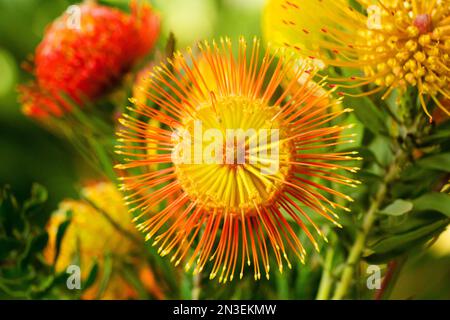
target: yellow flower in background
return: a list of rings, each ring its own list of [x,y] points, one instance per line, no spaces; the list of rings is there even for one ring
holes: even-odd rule
[[[49,263],[53,262],[56,251],[56,238],[59,225],[70,217],[70,223],[61,242],[60,252],[55,267],[57,272],[63,272],[70,265],[79,263],[82,279],[86,279],[95,261],[99,263],[100,274],[97,278],[102,278],[102,269],[106,255],[111,255],[113,259],[113,272],[106,288],[102,295],[98,298],[99,290],[99,283],[98,279],[95,284],[84,293],[83,298],[88,299],[100,298],[105,299],[121,299],[136,298],[137,294],[120,273],[120,265],[117,261],[133,263],[146,279],[145,285],[156,298],[162,298],[163,294],[155,282],[152,273],[149,268],[145,268],[145,262],[139,255],[139,251],[143,249],[125,233],[139,238],[139,235],[133,224],[122,199],[122,195],[112,183],[100,182],[88,186],[82,189],[82,196],[85,200],[66,200],[61,203],[58,209],[51,217],[48,224],[49,242],[45,252],[46,259]],[[78,255],[79,262],[74,261]]]
[[[330,80],[351,82],[340,87],[354,88],[372,83],[378,84],[377,88],[368,94],[385,91],[384,98],[395,88],[404,89],[408,86],[417,87],[423,109],[430,118],[427,97],[431,98],[441,110],[450,115],[449,108],[441,103],[441,98],[450,98],[450,0],[382,0],[378,1],[354,0],[362,9],[362,13],[349,5],[348,0],[269,0],[264,11],[264,32],[268,41],[280,46],[288,47],[303,57],[319,60],[327,65],[361,70],[363,74],[356,72],[353,76]]]
[[[253,265],[254,279],[260,279],[263,272],[268,279],[272,257],[281,273],[285,263],[290,267],[289,250],[304,263],[306,251],[298,236],[300,230],[319,248],[314,234],[309,231],[310,226],[319,237],[324,237],[319,225],[310,216],[320,217],[338,225],[336,209],[348,210],[345,206],[329,199],[325,194],[351,201],[350,197],[329,187],[324,181],[353,186],[358,183],[342,174],[348,171],[354,172],[358,169],[347,164],[353,159],[354,152],[333,152],[328,148],[352,141],[341,132],[349,127],[329,124],[349,109],[332,110],[341,100],[328,99],[331,93],[324,89],[325,83],[310,86],[314,73],[305,67],[293,68],[298,61],[291,55],[280,54],[279,60],[268,50],[264,51],[256,38],[249,47],[242,37],[236,50],[229,39],[200,43],[198,57],[189,48],[186,54],[177,53],[173,59],[156,67],[149,76],[147,96],[152,103],[145,106],[136,98],[130,114],[124,114],[121,120],[122,128],[117,132],[120,144],[116,151],[126,159],[117,168],[125,171],[121,189],[127,192],[127,200],[142,232],[157,245],[162,256],[170,255],[176,265],[184,261],[186,270],[193,270],[195,274],[207,268],[211,279],[217,276],[222,283],[233,280],[236,273],[242,278],[246,264]],[[210,145],[234,130],[246,131],[254,129],[254,133],[234,138],[212,150]],[[266,144],[253,144],[259,137],[257,133],[265,130],[279,133],[278,140],[270,138]],[[244,147],[243,162],[239,162],[238,144]],[[278,92],[280,85],[288,78],[285,89]],[[264,170],[278,163],[277,171]],[[155,127],[151,122],[155,119],[163,125]],[[203,137],[197,135],[198,125],[202,128]],[[157,144],[157,153],[147,152]],[[153,211],[158,204],[162,209]],[[197,162],[197,156],[203,159]]]

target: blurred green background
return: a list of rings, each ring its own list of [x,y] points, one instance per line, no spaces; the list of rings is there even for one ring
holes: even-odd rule
[[[17,99],[16,88],[18,84],[26,81],[31,76],[22,70],[21,63],[30,57],[42,37],[46,25],[62,13],[71,4],[78,1],[56,0],[0,0],[0,185],[9,184],[20,200],[28,196],[31,184],[36,181],[45,186],[49,191],[48,212],[52,211],[61,199],[76,196],[77,187],[83,182],[83,168],[82,161],[68,143],[55,137],[21,114]],[[241,35],[249,37],[254,35],[260,36],[260,15],[265,0],[153,0],[153,5],[161,13],[163,24],[163,32],[160,38],[160,49],[164,46],[168,34],[171,30],[176,36],[178,47],[182,48],[200,39],[222,36],[228,36],[235,38]],[[429,298],[450,299],[450,237],[445,235],[433,249],[411,258],[393,294],[393,298]],[[314,287],[305,288],[305,284],[317,286],[320,273],[313,272],[309,281],[301,281],[294,285],[288,282],[287,277],[277,282],[276,291],[263,296],[275,298],[312,298]],[[99,2],[120,6],[126,6],[127,0],[110,0]],[[314,269],[314,259],[310,259],[310,268]],[[301,278],[309,275],[304,272]]]

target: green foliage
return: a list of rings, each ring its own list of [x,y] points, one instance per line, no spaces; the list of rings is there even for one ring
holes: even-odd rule
[[[348,97],[346,101],[346,105],[354,109],[354,112],[359,121],[363,124],[365,128],[369,130],[374,134],[388,135],[388,131],[386,121],[386,116],[381,110],[371,99],[367,97],[357,98],[352,98]]]
[[[417,165],[423,168],[428,169],[446,172],[450,172],[450,153],[437,153],[439,154],[434,154],[421,159],[417,162]]]
[[[424,195],[414,200],[413,203],[414,209],[418,211],[424,211],[428,210],[432,211],[436,211],[450,218],[450,194],[433,192]]]
[[[0,197],[0,299],[22,299],[75,298],[79,298],[96,280],[98,269],[98,264],[94,263],[91,271],[81,286],[82,290],[68,290],[66,283],[68,276],[66,272],[55,272],[54,266],[58,257],[60,245],[71,220],[64,221],[58,228],[56,239],[57,252],[52,264],[43,256],[48,240],[48,233],[35,221],[43,212],[43,207],[47,199],[47,190],[39,184],[33,184],[31,191],[31,196],[20,204],[11,192],[8,186],[2,187]]]
[[[41,209],[47,198],[47,191],[41,185],[33,184],[30,198],[21,205],[11,193],[8,187],[2,188],[0,198],[0,297],[20,299],[29,298],[44,298],[48,293],[58,282],[58,275],[54,274],[51,266],[45,263],[43,256],[43,252],[48,240],[48,234],[36,224],[36,219],[39,214],[42,214]]]

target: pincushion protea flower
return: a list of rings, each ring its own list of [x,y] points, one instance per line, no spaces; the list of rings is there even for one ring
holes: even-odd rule
[[[51,24],[45,32],[44,38],[37,48],[34,59],[34,74],[37,80],[30,85],[19,87],[24,111],[29,116],[40,117],[50,115],[60,116],[69,107],[61,95],[63,93],[67,95],[77,103],[82,105],[84,99],[92,100],[101,96],[114,84],[119,81],[124,73],[141,57],[148,53],[155,43],[159,32],[159,18],[147,4],[137,5],[133,1],[131,16],[113,8],[99,5],[92,2],[86,2],[74,7],[78,10],[65,13]]]
[[[288,46],[304,56],[321,60],[328,65],[363,70],[365,75],[356,74],[351,77],[331,80],[350,82],[351,84],[341,86],[353,88],[372,83],[378,84],[377,88],[368,94],[385,90],[384,98],[395,88],[417,87],[422,106],[427,115],[431,118],[426,97],[430,97],[440,109],[449,115],[450,110],[439,101],[441,97],[450,98],[450,0],[382,0],[378,1],[358,0],[354,1],[368,14],[361,13],[350,6],[348,0],[269,0],[265,12],[264,25],[267,38],[280,46]]]
[[[123,127],[118,131],[119,141],[118,151],[126,160],[116,168],[126,171],[121,188],[129,193],[126,199],[135,214],[139,229],[158,246],[161,256],[170,255],[176,265],[185,260],[185,269],[200,273],[210,260],[210,279],[219,276],[219,281],[224,283],[233,279],[237,269],[242,279],[245,264],[253,265],[255,279],[260,279],[263,271],[269,278],[270,262],[269,250],[273,252],[279,271],[283,271],[283,259],[291,268],[288,247],[303,263],[306,251],[298,237],[297,228],[302,229],[318,250],[315,236],[307,229],[309,223],[319,236],[324,236],[320,228],[309,215],[313,212],[338,225],[334,208],[348,209],[324,195],[331,195],[352,201],[350,197],[327,186],[324,181],[353,186],[358,183],[338,171],[356,171],[345,163],[352,158],[353,152],[328,152],[327,148],[348,142],[350,137],[340,134],[348,126],[330,125],[333,120],[349,110],[329,111],[341,101],[329,99],[330,91],[323,90],[324,84],[310,87],[309,82],[314,74],[312,70],[298,69],[283,92],[276,91],[297,61],[290,55],[282,55],[279,60],[268,51],[262,52],[259,41],[255,39],[249,50],[244,40],[240,39],[236,57],[229,39],[218,42],[199,44],[200,53],[197,58],[189,48],[186,54],[177,53],[173,59],[155,68],[148,79],[146,95],[154,103],[146,106],[135,99],[130,115],[124,114],[120,121]],[[264,143],[254,144],[255,140],[261,139],[263,130],[271,130],[279,134],[278,140],[271,137]],[[234,130],[252,132],[244,136],[238,135],[222,144],[217,142]],[[297,81],[306,74],[307,78],[300,87]],[[204,137],[197,135],[200,125],[204,131]],[[236,152],[238,145],[245,147],[243,153]],[[154,208],[159,205],[162,209],[155,213]],[[257,58],[263,53],[262,63]],[[152,123],[156,118],[158,125]],[[158,151],[149,153],[149,149]]]
[[[139,234],[137,233],[127,209],[123,201],[121,194],[112,183],[104,182],[99,182],[83,188],[82,193],[85,200],[64,200],[60,205],[57,211],[51,216],[47,228],[49,235],[49,242],[44,253],[47,261],[52,264],[56,253],[56,241],[59,225],[67,219],[67,213],[69,213],[70,223],[64,235],[55,267],[57,272],[64,272],[69,265],[73,264],[78,251],[80,259],[79,263],[82,279],[87,279],[92,263],[97,260],[102,271],[105,255],[111,254],[117,259],[121,259],[136,266],[145,282],[145,286],[154,297],[162,299],[164,295],[155,280],[153,273],[145,264],[144,259],[139,258],[136,254],[141,249],[129,238],[123,234],[128,233],[138,238]],[[137,293],[133,288],[119,273],[120,266],[114,264],[112,276],[105,291],[101,297],[105,299],[120,299],[137,298]],[[88,299],[95,299],[99,292],[99,285],[95,284],[84,293],[83,298]]]

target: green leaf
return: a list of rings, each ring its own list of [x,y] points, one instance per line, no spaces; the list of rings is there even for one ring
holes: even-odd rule
[[[398,199],[380,211],[381,215],[382,214],[393,216],[400,216],[412,210],[414,206],[412,202],[407,201],[400,199]]]
[[[429,145],[434,144],[442,143],[447,141],[450,136],[450,121],[446,121],[446,122],[442,124],[435,128],[434,129],[430,134],[422,138],[421,144]]]
[[[450,172],[450,153],[442,153],[444,154],[439,154],[423,158],[417,161],[417,165],[418,165],[424,168],[441,171],[446,172]]]
[[[53,264],[56,264],[58,258],[60,253],[61,244],[66,231],[71,221],[70,219],[61,223],[58,227],[57,233],[56,236],[56,247],[55,254],[53,262]]]
[[[102,275],[100,281],[99,289],[97,293],[97,298],[100,299],[103,295],[109,284],[109,282],[111,278],[113,270],[113,259],[111,255],[112,254],[106,253],[104,259],[102,266]]]
[[[379,265],[387,263],[392,260],[395,259],[404,254],[404,251],[390,251],[386,253],[374,253],[364,257],[365,261],[370,264]],[[417,246],[411,245],[409,249],[410,250],[411,250]]]
[[[173,33],[171,32],[170,31],[166,44],[165,49],[165,53],[167,58],[173,58],[175,50],[176,50],[176,39]]]
[[[365,146],[362,146],[358,148],[354,148],[344,151],[357,151],[359,156],[363,158],[365,162],[370,163],[375,163],[380,166],[382,166],[382,165],[378,160],[376,156],[372,150]]]
[[[440,130],[435,133],[425,137],[423,140],[423,143],[428,144],[434,143],[439,143],[447,141],[449,136],[450,136],[450,129],[445,129],[447,130]]]
[[[98,262],[96,261],[94,261],[93,265],[87,277],[82,286],[83,290],[87,290],[88,289],[94,284],[98,274],[98,268],[99,270]]]
[[[35,183],[32,186],[31,193],[31,197],[25,202],[23,207],[25,212],[29,211],[29,210],[46,202],[48,198],[48,193],[46,189],[46,188],[39,184]]]
[[[450,195],[444,193],[432,192],[434,193],[429,193],[422,196],[414,200],[413,199],[414,209],[418,211],[428,210],[432,210],[437,211],[449,217],[450,217]]]
[[[107,146],[105,146],[105,143],[101,143],[96,139],[92,138],[88,138],[88,141],[92,149],[95,153],[97,160],[99,161],[100,169],[102,169],[107,176],[113,180],[115,179],[115,173],[113,167],[111,155],[108,153]]]
[[[389,135],[388,132],[389,132],[386,126],[386,122],[385,117],[380,109],[367,97],[354,98],[348,97],[346,105],[354,109],[354,113],[361,123],[363,123],[365,127],[375,134]]]
[[[404,233],[393,235],[389,235],[380,240],[374,244],[370,245],[370,249],[377,253],[386,253],[390,251],[397,251],[401,250],[408,249],[410,243],[420,239],[429,239],[435,235],[435,234],[439,233],[447,226],[448,222],[447,220],[440,220],[436,222],[409,231]]]

